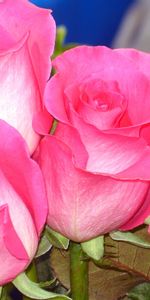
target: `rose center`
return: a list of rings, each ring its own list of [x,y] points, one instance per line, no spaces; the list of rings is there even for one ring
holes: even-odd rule
[[[109,110],[109,105],[104,101],[98,98],[97,98],[93,100],[94,106],[94,108],[99,109],[104,112]]]

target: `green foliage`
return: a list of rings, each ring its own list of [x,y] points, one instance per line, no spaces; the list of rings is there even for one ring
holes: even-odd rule
[[[140,284],[134,288],[127,294],[129,298],[129,300],[131,299],[134,300],[150,300],[150,283],[144,283]]]
[[[97,237],[91,240],[81,243],[82,250],[91,258],[95,260],[98,260],[103,257],[104,253],[104,237],[102,236],[98,236],[100,237]]]
[[[48,252],[52,247],[52,245],[46,235],[45,231],[44,230],[43,236],[42,236],[38,246],[38,248],[35,258],[36,256],[36,258],[41,256]]]
[[[28,278],[25,273],[21,273],[20,275],[16,277],[16,278],[13,282],[13,283],[18,290],[24,295],[32,299],[46,299],[63,300],[70,300],[70,298],[64,295],[58,295],[58,294],[47,291],[39,287],[41,286],[37,283],[35,283]]]
[[[57,248],[63,249],[67,250],[65,249],[68,249],[69,244],[69,240],[65,237],[60,234],[61,233],[56,232],[50,228],[51,227],[46,226],[46,230],[45,233],[47,238],[51,244]]]
[[[141,247],[145,248],[150,249],[150,242],[145,241],[141,238],[133,233],[129,232],[113,231],[115,232],[110,233],[110,237],[114,240],[118,241],[122,241],[130,243],[139,247]]]
[[[54,58],[59,55],[65,51],[75,47],[76,46],[78,45],[74,43],[65,44],[65,39],[67,34],[67,30],[65,26],[58,26],[57,29],[56,36],[55,51],[54,50],[53,58]]]

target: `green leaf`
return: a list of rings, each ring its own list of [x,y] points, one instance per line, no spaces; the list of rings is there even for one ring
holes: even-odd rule
[[[56,36],[55,49],[52,57],[53,59],[65,51],[75,47],[79,44],[75,43],[67,43],[66,45],[65,40],[67,33],[67,29],[66,27],[62,25],[63,26],[58,26],[57,29]],[[55,73],[53,69],[52,75],[53,74]]]
[[[127,242],[140,247],[147,248],[149,249],[150,247],[150,243],[146,241],[145,241],[138,236],[130,232],[125,232],[117,231],[113,231],[115,232],[111,232],[110,235],[111,238],[116,241],[120,241]]]
[[[95,260],[98,260],[103,257],[104,253],[104,237],[102,236],[98,236],[100,237],[97,237],[91,240],[81,243],[82,250],[90,257]]]
[[[150,298],[150,284],[148,283],[143,283],[141,284],[140,284],[131,290],[131,292],[127,293],[127,296],[130,298],[128,299],[139,300],[149,300]]]
[[[41,239],[39,244],[37,252],[35,256],[36,258],[41,256],[48,252],[52,247],[52,245],[46,236],[45,231],[44,234]]]
[[[64,295],[59,295],[55,293],[50,292],[40,288],[39,284],[37,283],[32,282],[26,275],[25,273],[21,273],[13,282],[13,283],[18,290],[24,295],[32,299],[51,299],[60,300],[64,299],[67,300],[71,300],[70,298]]]
[[[57,283],[57,278],[53,278],[55,279],[49,280],[51,281],[39,282],[39,287],[42,288],[48,288],[53,285]]]
[[[56,35],[55,48],[52,58],[54,58],[64,52],[64,44],[67,33],[67,31],[66,27],[62,25],[62,26],[57,27]]]
[[[56,232],[50,228],[51,227],[46,226],[46,236],[48,240],[49,240],[52,245],[58,248],[67,250],[69,245],[69,239],[68,239],[60,234],[61,233]]]
[[[65,39],[67,34],[67,30],[65,26],[62,25],[57,27],[56,38],[56,46],[58,49],[62,49],[62,48],[64,44]]]

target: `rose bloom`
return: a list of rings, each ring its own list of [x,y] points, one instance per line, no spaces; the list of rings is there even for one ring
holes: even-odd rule
[[[4,0],[0,2],[0,81],[0,118],[6,121],[17,129],[18,129],[27,142],[31,153],[33,152],[37,145],[39,140],[39,135],[35,133],[32,127],[32,120],[37,124],[36,117],[37,116],[43,119],[43,125],[46,131],[49,130],[51,119],[45,112],[43,106],[43,95],[46,83],[49,77],[50,67],[50,56],[53,51],[55,39],[55,23],[49,11],[35,6],[26,0]]]
[[[54,66],[57,71],[56,75],[52,77],[48,83],[45,95],[45,103],[49,112],[59,121],[54,136],[46,136],[42,141],[38,150],[37,159],[42,169],[46,183],[49,205],[48,225],[74,241],[84,241],[117,229],[129,230],[143,223],[146,217],[150,216],[150,199],[148,195],[150,175],[150,96],[150,55],[136,50],[128,49],[122,49],[114,50],[104,47],[79,46],[62,54],[54,60]]]
[[[0,119],[0,263],[1,267],[0,278],[0,286],[12,280],[21,272],[26,268],[34,256],[37,248],[39,237],[47,216],[47,199],[45,193],[45,188],[42,175],[39,166],[29,156],[28,150],[24,141],[18,132]]]

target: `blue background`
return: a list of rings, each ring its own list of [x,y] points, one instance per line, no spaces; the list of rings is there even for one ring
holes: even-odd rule
[[[53,15],[56,21],[57,25],[64,25],[67,27],[68,31],[66,42],[73,42],[91,44],[95,45],[100,44],[110,46],[113,38],[117,30],[121,20],[124,14],[132,3],[137,0],[44,0],[31,0],[33,3],[46,8],[51,8],[53,11]]]

